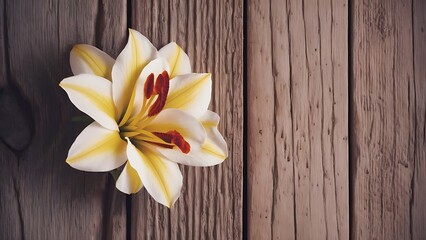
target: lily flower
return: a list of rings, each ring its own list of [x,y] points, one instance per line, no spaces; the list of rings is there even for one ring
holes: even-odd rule
[[[91,117],[94,121],[82,131],[70,148],[66,162],[75,169],[96,172],[107,172],[124,166],[115,186],[121,191],[128,194],[137,193],[143,186],[156,201],[168,207],[172,206],[179,196],[183,178],[177,163],[194,166],[212,166],[223,162],[228,156],[227,145],[217,128],[220,117],[207,109],[211,98],[211,73],[192,73],[188,56],[176,43],[172,42],[158,51],[147,38],[135,30],[129,29],[129,36],[127,44],[116,60],[100,50],[90,45],[77,45],[71,50],[70,61],[74,76],[63,79],[60,85],[67,93],[72,103],[81,111]]]

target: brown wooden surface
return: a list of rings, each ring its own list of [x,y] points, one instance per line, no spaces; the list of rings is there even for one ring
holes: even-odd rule
[[[422,0],[323,1],[311,0],[220,0],[216,1],[150,0],[89,1],[31,0],[0,0],[0,239],[241,239],[245,236],[250,239],[404,239],[426,239],[426,130],[426,2]],[[179,199],[170,210],[156,203],[145,191],[129,197],[116,190],[111,176],[106,173],[86,173],[72,169],[64,162],[68,149],[85,124],[70,121],[71,117],[81,115],[58,86],[59,81],[70,75],[69,52],[73,44],[84,43],[95,45],[115,57],[125,45],[128,27],[136,28],[150,39],[157,48],[175,40],[188,53],[194,71],[213,72],[213,95],[211,108],[222,117],[219,127],[228,143],[230,156],[223,164],[209,168],[181,167],[184,178],[184,186]]]
[[[89,1],[2,1],[1,5],[0,46],[1,128],[0,213],[0,239],[22,238],[59,239],[138,239],[146,237],[181,239],[220,238],[238,239],[242,237],[242,164],[243,142],[242,22],[243,6],[241,1],[197,2],[187,2]],[[192,61],[194,71],[212,72],[214,77],[214,88],[211,108],[222,116],[220,128],[229,145],[230,157],[223,165],[210,168],[194,168],[182,167],[185,182],[181,197],[171,210],[156,203],[144,190],[133,197],[127,197],[115,190],[113,181],[109,174],[84,173],[70,168],[64,161],[69,147],[85,124],[70,122],[70,118],[80,114],[57,85],[61,79],[71,75],[69,64],[69,51],[74,44],[81,43],[93,44],[115,57],[126,43],[127,27],[136,28],[152,40],[158,48],[171,41],[176,41],[186,50]]]
[[[64,91],[59,88],[58,83],[65,77],[71,75],[69,64],[69,53],[73,45],[79,43],[94,44],[115,56],[124,45],[126,36],[126,1],[102,1],[98,1],[1,0],[0,5],[0,45],[0,75],[1,115],[2,133],[0,147],[0,239],[124,239],[126,232],[126,215],[125,196],[115,190],[113,181],[108,173],[84,173],[71,168],[64,162],[69,147],[84,126],[70,121],[72,116],[81,115],[70,102]],[[29,134],[25,136],[26,126],[31,126]],[[5,134],[9,131],[16,134]]]
[[[413,156],[414,162],[414,172],[411,181],[410,215],[410,231],[413,239],[421,239],[426,237],[426,210],[425,206],[426,196],[426,114],[426,29],[426,1],[417,0],[413,2],[413,44],[414,78],[415,86],[413,86],[414,99],[413,103],[415,106],[414,126],[411,131],[414,132],[414,138],[411,142],[411,148],[414,152]]]
[[[425,70],[426,56],[425,18],[426,8],[425,2],[421,0],[415,1],[392,0],[382,1],[353,1],[353,76],[351,88],[353,92],[352,109],[351,169],[352,175],[352,222],[351,227],[353,239],[426,239],[426,209],[424,205],[426,198],[425,178],[426,174],[425,118],[426,102],[426,74]]]
[[[346,1],[250,1],[248,8],[247,56],[248,104],[247,114],[248,128],[247,140],[248,144],[248,180],[247,184],[248,236],[252,239],[348,239],[349,235],[348,133],[348,66],[347,36],[348,26],[348,6]]]
[[[221,119],[219,130],[223,133],[228,145],[230,156],[225,162],[218,166],[206,168],[181,167],[184,178],[184,186],[181,192],[181,196],[174,206],[169,210],[157,203],[144,191],[132,197],[131,226],[131,235],[133,239],[242,239],[242,184],[243,170],[242,166],[243,152],[243,83],[242,79],[243,63],[243,24],[243,4],[241,0],[200,1],[196,0],[188,1],[167,0],[157,1],[145,1],[133,0],[131,4],[132,10],[131,26],[152,40],[156,47],[161,47],[171,41],[177,42],[190,56],[193,72],[211,72],[213,79],[213,93],[211,109],[219,113]]]

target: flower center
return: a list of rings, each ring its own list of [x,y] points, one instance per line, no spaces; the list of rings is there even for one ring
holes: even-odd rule
[[[144,97],[142,107],[140,111],[136,116],[129,118],[123,126],[120,126],[120,135],[123,139],[128,136],[132,141],[143,142],[153,144],[161,147],[168,148],[178,147],[183,153],[189,153],[190,149],[190,145],[178,131],[172,130],[165,133],[161,132],[151,132],[143,129],[148,126],[163,109],[166,103],[169,90],[169,76],[166,70],[160,73],[154,83],[154,75],[152,72],[146,79],[144,86]]]

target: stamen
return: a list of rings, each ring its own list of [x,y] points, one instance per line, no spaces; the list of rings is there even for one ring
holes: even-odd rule
[[[119,134],[121,135],[120,136],[123,138],[127,137],[130,138],[134,137],[140,134],[139,132],[123,132]]]
[[[144,116],[146,117],[143,119],[157,115],[164,107],[166,102],[169,89],[169,76],[166,70],[162,72],[162,73],[158,75],[154,86],[154,75],[152,72],[147,78],[144,87],[144,93],[145,97],[144,98],[143,103],[139,112],[137,115],[132,117],[127,121],[131,123],[127,125],[134,125],[141,121]],[[148,112],[147,116],[145,116],[146,112],[147,110]]]
[[[174,130],[170,131],[169,131],[166,133],[157,132],[153,132],[153,134],[160,138],[167,143],[171,143],[178,147],[182,152],[186,154],[189,153],[190,149],[190,145],[183,137],[178,131]]]
[[[165,70],[162,74],[158,75],[155,85],[154,90],[154,94],[158,94],[158,98],[150,108],[148,114],[149,117],[156,115],[164,108],[166,101],[169,89],[169,80],[168,75],[166,71]]]
[[[167,133],[155,132],[153,132],[154,135],[158,137],[164,141],[168,143],[171,143],[171,140],[172,136]]]
[[[159,95],[155,103],[151,106],[149,110],[148,115],[150,117],[157,115],[164,107],[166,102],[167,95],[161,95],[163,94]]]
[[[171,149],[173,148],[173,145],[171,145],[159,143],[154,142],[146,141],[147,142],[161,147]]]
[[[156,100],[155,96],[152,96],[147,102],[145,98],[144,101],[144,102],[140,111],[138,115],[137,115],[131,119],[130,120],[130,124],[128,125],[134,125],[141,121],[141,120],[144,116],[147,110],[148,110],[148,106],[150,106],[153,101]]]
[[[162,74],[159,74],[157,77],[155,84],[154,93],[157,94],[161,94],[161,92],[165,83],[164,78]]]
[[[167,71],[163,71],[162,74],[164,78],[165,81],[169,81],[169,79],[170,81],[169,76]]]
[[[154,75],[152,72],[147,78],[144,86],[144,90],[145,98],[148,99],[150,98],[153,92],[154,88]]]

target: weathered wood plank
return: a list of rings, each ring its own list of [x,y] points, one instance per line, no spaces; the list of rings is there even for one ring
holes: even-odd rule
[[[348,84],[347,37],[348,10],[347,1],[304,1],[252,1],[248,1],[247,44],[247,69],[248,91],[247,99],[248,145],[248,188],[248,237],[254,239],[349,239],[348,172],[348,145],[347,140],[348,108],[347,88]]]
[[[242,239],[242,187],[243,119],[242,42],[242,26],[243,2],[238,0],[202,1],[179,1],[175,0],[149,1],[132,0],[131,4],[132,10],[132,19],[131,26],[152,40],[155,46],[161,47],[171,41],[176,41],[188,53],[194,72],[213,72],[213,95],[211,109],[219,113],[221,120],[219,127],[228,143],[230,156],[224,163],[218,166],[207,168],[181,167],[184,178],[184,186],[179,199],[170,210],[155,202],[144,190],[132,198],[132,223],[131,227],[132,239]]]
[[[126,235],[126,223],[125,196],[116,191],[112,180],[108,173],[98,174],[80,172],[69,167],[65,162],[67,150],[84,125],[70,122],[71,117],[80,114],[70,102],[64,92],[59,88],[58,83],[65,77],[71,75],[69,64],[69,52],[73,44],[82,43],[94,44],[115,56],[124,44],[126,32],[126,1],[116,1],[112,4],[105,1],[94,2],[84,1],[61,1],[41,0],[33,1],[19,0],[15,1],[1,0],[1,43],[1,79],[0,87],[13,86],[19,94],[15,96],[28,102],[30,108],[28,121],[34,126],[30,144],[23,149],[15,149],[12,145],[6,146],[3,138],[0,148],[0,213],[0,239],[124,239]],[[13,119],[16,115],[12,114],[8,119]]]
[[[424,3],[398,0],[389,0],[385,1],[355,1],[353,7],[353,65],[351,110],[353,119],[351,148],[352,172],[352,199],[353,206],[351,226],[353,239],[424,239],[426,235],[424,227],[425,213],[424,207],[425,195],[424,181],[426,174],[424,136],[425,123],[424,119],[426,102],[424,97],[426,89],[424,64],[426,47],[424,43],[426,39],[422,29],[425,23],[424,13],[425,9]]]
[[[413,176],[411,180],[410,213],[411,229],[412,239],[426,239],[426,210],[425,206],[426,196],[426,112],[426,29],[426,2],[421,0],[415,0],[413,3],[413,33],[414,73],[413,86],[410,85],[410,93],[414,93],[409,97],[415,99],[411,102],[414,104],[414,123],[413,130],[414,138],[410,149],[413,154],[414,164]]]
[[[22,228],[20,220],[19,203],[17,200],[17,194],[15,186],[16,181],[10,173],[16,171],[17,156],[6,146],[3,134],[1,134],[0,149],[0,162],[4,167],[0,167],[0,174],[1,192],[2,196],[0,196],[0,223],[0,238],[7,238],[14,237],[18,239],[22,238]],[[8,60],[6,53],[7,45],[5,41],[6,37],[5,32],[5,24],[0,24],[0,99],[4,94],[5,88],[8,88],[7,76]],[[0,0],[0,18],[4,23],[5,19],[5,4],[4,0]],[[7,228],[3,223],[8,223]],[[2,119],[2,123],[7,120]]]
[[[7,84],[7,62],[6,51],[7,47],[5,43],[5,37],[6,39],[5,32],[5,25],[7,24],[4,24],[6,11],[5,13],[5,0],[1,0],[0,3],[0,19],[2,19],[2,24],[0,24],[0,75],[0,89],[3,89]]]

